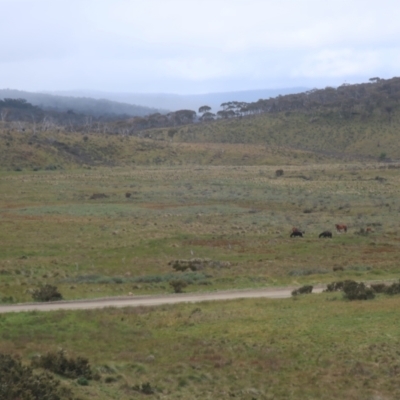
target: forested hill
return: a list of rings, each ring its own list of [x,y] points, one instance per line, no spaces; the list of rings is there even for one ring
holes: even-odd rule
[[[144,116],[163,111],[158,109],[101,99],[96,99],[81,97],[71,97],[47,94],[22,91],[10,89],[0,89],[0,99],[24,99],[29,103],[46,111],[54,111],[64,113],[69,111],[78,114],[82,114],[94,117],[106,117],[122,115],[131,117],[136,116]]]
[[[358,118],[364,121],[376,117],[391,120],[394,113],[400,109],[400,78],[394,78],[386,80],[372,77],[368,83],[349,85],[343,85],[337,88],[329,87],[322,89],[315,89],[304,92],[285,95],[267,99],[261,99],[255,102],[229,101],[221,104],[222,110],[215,113],[209,105],[205,105],[199,108],[197,112],[192,110],[180,110],[163,115],[159,114],[154,114],[143,117],[136,117],[121,123],[119,128],[130,134],[149,129],[170,127],[175,129],[177,126],[190,124],[198,122],[211,122],[232,120],[237,121],[238,118],[249,117],[262,114],[278,115],[283,114],[287,117],[291,114],[301,114],[309,118],[310,124],[318,118],[327,117],[337,118],[344,121]]]

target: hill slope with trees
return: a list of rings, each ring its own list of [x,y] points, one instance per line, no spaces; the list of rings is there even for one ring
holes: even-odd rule
[[[224,110],[214,115],[210,106],[204,104],[197,112],[192,110],[180,110],[166,114],[156,113],[141,117],[107,118],[103,116],[96,118],[70,111],[62,113],[44,110],[21,99],[17,100],[7,99],[0,101],[0,142],[1,166],[7,168],[42,168],[55,165],[69,167],[75,165],[138,165],[167,164],[258,165],[278,163],[294,164],[335,159],[369,160],[390,162],[400,160],[399,130],[400,126],[400,77],[387,80],[372,78],[368,83],[316,90],[248,103],[234,101],[223,104]]]

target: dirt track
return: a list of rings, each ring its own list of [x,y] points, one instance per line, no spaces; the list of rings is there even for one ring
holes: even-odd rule
[[[291,297],[291,292],[294,288],[281,288],[273,289],[269,288],[267,289],[245,290],[219,291],[220,292],[197,293],[190,293],[150,296],[142,296],[114,297],[88,300],[68,301],[63,301],[48,303],[28,303],[0,306],[0,313],[35,311],[50,311],[63,309],[66,310],[82,310],[103,308],[110,307],[128,307],[151,306],[180,303],[185,302],[196,302],[222,300],[227,300],[243,298],[270,298],[275,299]],[[318,293],[322,292],[322,288],[314,288],[313,293]]]

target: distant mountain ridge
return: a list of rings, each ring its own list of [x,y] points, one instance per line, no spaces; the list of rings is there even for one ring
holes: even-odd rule
[[[81,96],[90,97],[96,99],[106,99],[114,101],[132,104],[139,104],[143,106],[172,111],[187,109],[198,111],[199,107],[206,105],[210,106],[214,112],[219,110],[222,103],[231,101],[248,102],[254,102],[260,99],[266,99],[281,95],[301,93],[309,90],[311,88],[303,87],[294,87],[292,88],[266,89],[211,93],[201,94],[183,95],[163,93],[119,93],[96,91],[86,91],[82,90],[72,91],[64,91],[52,92],[55,94],[65,96]]]
[[[0,99],[10,98],[11,99],[25,99],[27,102],[44,110],[63,112],[72,111],[79,114],[91,115],[96,117],[101,116],[115,116],[119,115],[132,116],[145,116],[159,112],[165,112],[167,111],[133,104],[129,104],[106,99],[96,99],[82,96],[80,97],[23,91],[11,89],[0,89]]]
[[[225,92],[185,95],[165,93],[154,94],[150,93],[120,93],[78,90],[74,91],[36,92],[23,91],[12,89],[0,89],[0,100],[5,98],[18,99],[24,99],[33,105],[45,110],[63,112],[72,111],[76,113],[95,116],[135,116],[140,117],[158,113],[165,114],[171,111],[184,110],[192,110],[197,112],[201,106],[208,105],[214,113],[221,109],[221,103],[234,101],[250,103],[263,99],[273,98],[282,95],[302,93],[309,89],[304,87],[295,87],[291,88],[267,89]]]

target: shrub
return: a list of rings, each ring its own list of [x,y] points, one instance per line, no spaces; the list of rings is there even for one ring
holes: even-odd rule
[[[388,287],[385,284],[381,283],[379,284],[372,284],[370,285],[372,290],[376,293],[385,293]]]
[[[350,280],[347,280],[343,281],[339,281],[333,282],[327,285],[327,287],[324,291],[324,292],[328,292],[343,291],[344,286],[346,283],[350,283],[352,282],[357,283],[354,281]]]
[[[0,298],[0,302],[3,303],[14,303],[15,301],[14,297],[10,296],[4,296]]]
[[[9,355],[0,354],[0,399],[5,400],[40,400],[44,399],[51,400],[74,400],[71,390],[60,386],[60,381],[56,379],[47,373],[34,373],[32,367],[22,365],[20,360],[16,359]]]
[[[62,350],[56,352],[50,352],[45,355],[37,357],[31,362],[34,367],[39,367],[45,369],[62,376],[73,379],[83,378],[88,379],[93,379],[93,374],[89,362],[86,358],[78,357],[75,359],[71,358],[67,358],[64,351]]]
[[[388,155],[384,152],[381,152],[378,159],[380,160],[378,161],[382,161],[386,160],[387,156]]]
[[[32,294],[32,296],[33,300],[38,301],[46,302],[53,301],[57,301],[62,300],[62,296],[58,291],[57,287],[47,284],[43,286],[42,286],[38,289],[35,290]]]
[[[398,283],[394,283],[386,288],[385,292],[386,294],[391,295],[400,294],[400,282]]]
[[[374,291],[371,289],[366,287],[364,283],[358,283],[354,281],[347,281],[343,286],[343,290],[345,298],[349,300],[366,300],[373,299],[375,296]]]
[[[87,378],[81,376],[81,378],[80,376],[77,380],[77,383],[82,386],[88,386],[89,384],[88,380],[87,379]]]
[[[308,294],[312,293],[313,287],[312,285],[305,285],[297,289],[292,291],[292,296],[295,296],[301,294]]]
[[[173,280],[169,282],[169,285],[173,288],[175,293],[182,293],[184,288],[187,287],[188,283],[184,280],[180,279],[176,280]]]

